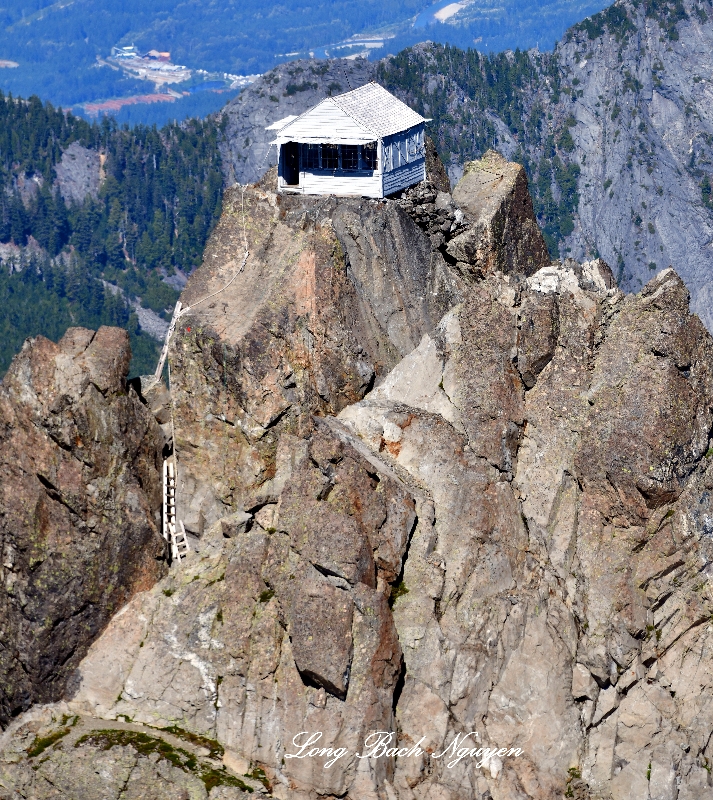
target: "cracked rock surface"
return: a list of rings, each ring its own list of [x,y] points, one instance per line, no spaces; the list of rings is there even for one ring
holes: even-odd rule
[[[222,221],[182,298],[194,311],[182,318],[170,354],[180,501],[193,552],[154,587],[138,594],[112,620],[78,668],[64,702],[41,713],[78,715],[93,729],[122,720],[143,730],[172,727],[221,743],[226,775],[264,774],[267,793],[291,800],[517,800],[571,797],[607,800],[713,800],[709,772],[713,709],[710,704],[713,535],[713,340],[688,308],[689,294],[674,270],[661,271],[638,295],[623,295],[604,261],[538,263],[514,246],[509,256],[464,248],[465,267],[449,263],[414,203],[276,196],[267,182],[228,194]],[[9,728],[0,746],[0,783],[14,800],[24,780],[67,762],[82,772],[81,754],[62,744],[36,772],[22,733],[32,711]],[[421,753],[360,759],[366,735],[391,730],[403,748],[420,743]],[[327,767],[328,753],[292,760],[294,735],[322,731],[320,745],[347,751]],[[474,747],[498,750],[485,761],[448,750],[456,738],[469,735]],[[472,171],[441,205],[464,212],[456,199],[472,192]],[[515,225],[513,206],[501,201],[490,218]],[[244,235],[251,252],[243,272],[222,292],[242,261]],[[125,754],[118,745],[108,750],[118,769]]]
[[[72,327],[56,345],[41,336],[26,342],[0,385],[0,546],[2,550],[0,613],[0,723],[35,703],[59,699],[68,679],[90,645],[112,616],[132,595],[149,587],[164,574],[163,543],[157,528],[160,523],[160,460],[163,437],[152,416],[126,384],[130,352],[127,332],[105,326],[97,332]]]

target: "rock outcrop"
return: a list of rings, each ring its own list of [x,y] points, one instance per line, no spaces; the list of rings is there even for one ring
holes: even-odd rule
[[[449,242],[446,252],[459,264],[462,271],[473,272],[481,276],[496,271],[508,274],[514,272],[530,275],[550,263],[547,247],[535,219],[524,167],[507,161],[493,150],[487,152],[481,160],[469,162],[464,166],[464,179],[459,182],[453,194],[453,201],[464,213],[466,221],[470,223],[468,229]]]
[[[713,3],[688,0],[647,3],[619,0],[611,6],[570,28],[551,52],[504,53],[494,57],[452,56],[440,45],[423,43],[379,64],[378,79],[401,98],[434,119],[429,131],[448,160],[450,178],[461,175],[464,164],[490,146],[527,166],[536,196],[537,217],[548,233],[552,251],[583,260],[600,256],[610,263],[623,291],[638,291],[662,269],[674,264],[692,295],[692,308],[713,332],[713,257],[709,243],[713,234],[713,203],[711,199],[713,112],[710,90],[713,64],[708,56],[713,42]]]
[[[62,197],[68,205],[72,203],[81,205],[87,196],[97,198],[102,178],[102,165],[103,157],[99,152],[84,147],[77,142],[73,142],[63,151],[61,160],[55,167],[57,179],[57,184]]]
[[[150,588],[165,572],[160,524],[160,462],[163,437],[155,421],[132,390],[127,392],[126,377],[131,355],[126,331],[106,326],[95,333],[81,328],[70,328],[57,345],[42,337],[27,341],[0,385],[0,531],[3,593],[0,602],[0,722],[4,723],[33,704],[61,698],[69,677],[112,615],[136,592]]]
[[[9,798],[22,787],[41,787],[74,769],[89,797],[98,784],[84,765],[94,757],[133,788],[140,776],[164,767],[146,757],[176,746],[170,735],[204,745],[202,753],[177,755],[166,783],[213,799],[258,777],[274,798],[380,800],[546,800],[563,797],[657,800],[713,799],[708,769],[713,718],[707,698],[713,675],[708,656],[713,600],[709,578],[713,557],[713,351],[710,335],[688,308],[689,294],[675,271],[662,271],[637,295],[623,295],[604,261],[537,263],[541,255],[512,248],[508,258],[486,250],[503,246],[496,236],[452,265],[443,248],[477,228],[475,212],[459,207],[456,198],[474,196],[478,170],[470,170],[452,196],[433,190],[448,213],[449,243],[431,233],[433,214],[406,197],[386,202],[275,196],[265,184],[229,192],[223,218],[183,298],[194,309],[181,319],[170,356],[181,515],[191,533],[191,555],[152,589],[138,594],[117,614],[80,664],[63,703],[30,712],[12,724],[0,744],[0,783]],[[527,207],[504,194],[489,218],[502,214],[504,229],[527,228]],[[251,255],[238,276],[245,236]],[[70,733],[75,714],[85,739]],[[98,797],[120,798],[121,790],[112,787]],[[48,756],[35,752],[50,738]]]
[[[539,221],[548,233],[551,252],[583,260],[602,257],[612,266],[621,289],[638,292],[660,270],[674,264],[692,295],[692,308],[713,332],[713,255],[709,244],[713,235],[713,106],[711,88],[713,65],[708,55],[713,45],[713,4],[708,0],[669,0],[654,4],[619,0],[613,6],[570,28],[552,52],[503,53],[496,56],[459,53],[431,43],[420,44],[368,68],[363,62],[293,62],[267,74],[227,107],[228,133],[222,146],[228,182],[257,180],[276,157],[274,151],[266,157],[270,133],[263,128],[273,121],[304,111],[328,93],[334,81],[346,92],[348,80],[353,88],[375,78],[425,116],[434,118],[427,128],[444,157],[452,183],[462,176],[465,163],[482,156],[491,147],[528,167]]]

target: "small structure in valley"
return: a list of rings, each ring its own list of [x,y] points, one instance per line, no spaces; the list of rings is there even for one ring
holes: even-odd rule
[[[283,193],[354,196],[382,198],[425,180],[425,119],[377,83],[373,82],[352,91],[325,99],[299,117],[289,117],[266,128],[278,132],[274,142],[278,147],[278,192]]]

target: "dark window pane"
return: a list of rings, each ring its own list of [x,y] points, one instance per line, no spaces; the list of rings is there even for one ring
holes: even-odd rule
[[[377,167],[377,142],[372,142],[362,147],[363,160],[365,168],[375,170]]]
[[[349,171],[354,171],[358,169],[358,147],[355,145],[342,145],[342,169]]]
[[[322,153],[322,168],[325,169],[336,170],[338,167],[338,145],[323,144],[321,145]]]
[[[308,144],[304,146],[303,157],[306,170],[307,169],[319,169],[319,145],[315,144]]]

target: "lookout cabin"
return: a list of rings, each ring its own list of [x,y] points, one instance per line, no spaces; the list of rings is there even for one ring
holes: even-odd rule
[[[325,99],[300,116],[284,118],[266,129],[278,131],[274,142],[278,147],[278,192],[382,198],[425,180],[425,119],[377,83],[372,82],[355,90]]]

